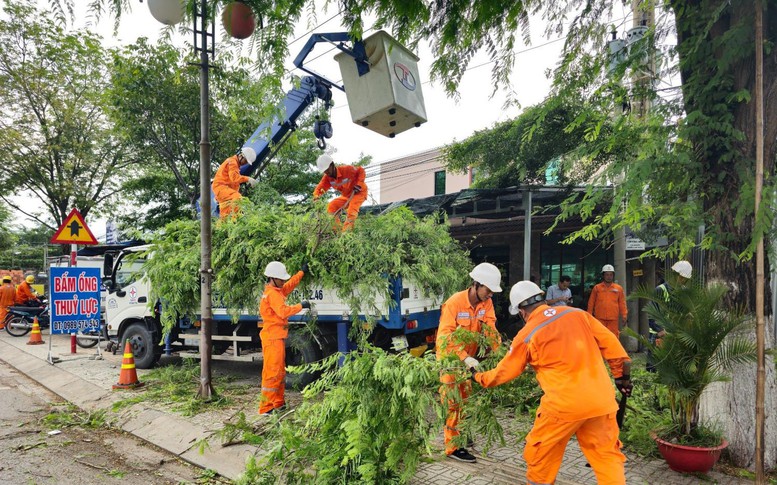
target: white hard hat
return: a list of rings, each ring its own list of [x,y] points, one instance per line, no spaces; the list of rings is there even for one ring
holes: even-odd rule
[[[519,307],[527,306],[544,300],[544,293],[539,286],[530,281],[520,281],[511,287],[510,296],[510,305],[508,309],[510,314],[514,315],[518,314]]]
[[[501,282],[501,273],[497,267],[489,263],[480,263],[468,275],[475,281],[485,286],[494,293],[498,293],[502,291],[500,284]]]
[[[276,278],[286,280],[290,278],[285,266],[283,263],[277,261],[273,261],[267,264],[264,275],[271,278]]]
[[[325,172],[330,166],[334,162],[331,156],[326,154],[322,154],[317,158],[316,163],[317,167],[320,172]]]
[[[602,273],[607,272],[614,272],[615,270],[613,266],[609,264],[607,264],[603,266],[601,271]]]
[[[692,265],[688,261],[682,260],[675,263],[671,268],[674,271],[680,276],[684,278],[690,279],[692,276]]]
[[[244,147],[241,149],[241,153],[248,163],[253,163],[256,159],[256,153],[254,149],[250,147]]]

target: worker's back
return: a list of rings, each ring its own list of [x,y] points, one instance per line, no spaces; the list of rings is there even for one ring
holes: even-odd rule
[[[528,361],[536,372],[538,381],[545,393],[540,406],[563,420],[573,421],[602,415],[617,411],[614,390],[602,358],[610,359],[627,358],[627,354],[615,337],[599,322],[584,311],[569,307],[552,308],[546,305],[542,305],[533,311],[526,324],[516,337],[524,341],[528,347],[529,356]]]

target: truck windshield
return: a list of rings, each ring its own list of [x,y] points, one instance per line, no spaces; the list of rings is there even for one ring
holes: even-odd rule
[[[142,269],[145,259],[131,256],[127,256],[118,262],[115,271],[115,280],[117,289],[120,289],[131,283],[135,282],[143,276]]]

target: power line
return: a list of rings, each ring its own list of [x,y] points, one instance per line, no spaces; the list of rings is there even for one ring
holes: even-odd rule
[[[290,46],[306,37],[306,36],[310,34],[320,27],[321,27],[343,13],[342,9],[334,15],[328,19],[321,23],[317,25],[307,32],[299,37],[288,43],[287,46]]]

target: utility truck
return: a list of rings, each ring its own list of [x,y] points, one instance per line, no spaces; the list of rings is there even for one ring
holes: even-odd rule
[[[363,41],[355,41],[346,33],[313,34],[294,61],[295,66],[309,75],[302,78],[278,107],[278,115],[260,125],[243,146],[253,148],[257,156],[253,163],[241,167],[241,173],[248,175],[265,166],[276,151],[296,128],[299,117],[319,99],[327,110],[331,107],[332,87],[346,92],[353,122],[391,138],[397,134],[425,123],[426,117],[417,66],[418,58],[381,30]],[[141,368],[151,367],[164,351],[196,351],[189,354],[196,357],[199,346],[199,322],[180,318],[168,334],[164,334],[159,318],[164,309],[164,301],[151,301],[149,281],[142,274],[143,258],[153,253],[148,246],[123,249],[117,255],[106,255],[104,263],[104,280],[108,293],[106,300],[106,326],[109,336],[119,342],[128,340],[132,343],[136,365]],[[304,297],[314,303],[314,314],[307,310],[289,320],[292,330],[287,341],[287,363],[291,365],[314,361],[338,351],[349,351],[348,330],[352,323],[348,306],[336,298],[335,292],[324,288],[317,288]],[[373,337],[376,344],[384,347],[425,349],[427,344],[433,341],[439,318],[439,299],[425,298],[422,290],[398,277],[390,281],[390,301],[380,301],[377,307],[382,308]],[[249,351],[260,347],[258,335],[258,306],[241,312],[236,323],[218,303],[218,296],[214,294],[213,359],[254,360],[258,355]],[[335,57],[339,64],[343,80],[342,86],[308,69],[303,63],[317,43],[332,43],[342,52]],[[327,120],[318,120],[313,128],[321,149],[325,148],[325,139],[332,136],[332,128]],[[313,317],[318,321],[314,332],[302,327]],[[219,213],[216,201],[212,199],[213,217]],[[302,376],[303,383],[311,376]]]

